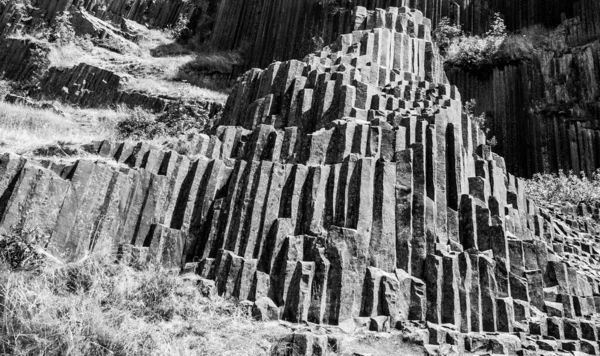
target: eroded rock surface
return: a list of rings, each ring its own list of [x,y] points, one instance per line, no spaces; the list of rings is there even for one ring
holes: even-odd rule
[[[257,302],[254,309],[261,318],[272,318],[277,306],[278,317],[289,322],[339,326],[340,330],[353,330],[357,325],[378,332],[417,326],[430,353],[471,352],[531,355],[562,350],[598,354],[596,317],[600,302],[598,259],[598,206],[536,206],[525,195],[523,181],[507,172],[504,159],[490,151],[483,133],[462,111],[459,91],[447,82],[430,36],[429,23],[420,12],[405,7],[374,10],[369,17],[356,17],[359,30],[342,36],[330,47],[301,61],[276,62],[264,70],[254,69],[240,78],[213,133],[196,138],[196,160],[144,144],[100,142],[89,147],[107,162],[82,160],[70,165],[30,161],[8,153],[0,159],[0,232],[38,230],[48,236],[47,248],[63,260],[73,260],[93,251],[117,252],[131,260],[153,259],[169,268],[193,269],[205,280],[212,280],[219,295]],[[288,341],[308,355],[331,341],[327,337],[293,334]]]

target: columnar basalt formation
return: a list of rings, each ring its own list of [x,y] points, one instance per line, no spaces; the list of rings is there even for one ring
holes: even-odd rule
[[[0,79],[4,79],[16,81],[30,81],[34,82],[40,78],[48,68],[49,64],[47,56],[50,51],[49,46],[42,42],[31,39],[5,39],[0,42]]]
[[[206,113],[212,119],[218,117],[224,108],[222,103],[204,100],[192,99],[183,99],[173,96],[154,94],[138,90],[133,90],[126,88],[129,76],[121,74],[89,64],[81,63],[69,68],[53,67],[48,59],[50,48],[48,44],[31,38],[7,38],[0,41],[0,79],[3,79],[30,84],[28,95],[36,99],[49,100],[58,100],[83,107],[105,107],[119,105],[124,105],[133,108],[140,108],[157,113],[163,112],[180,108],[184,108],[191,112],[204,111],[196,116],[201,117]]]
[[[520,176],[528,176],[540,172],[555,172],[559,170],[583,172],[591,176],[600,166],[600,105],[598,101],[600,94],[600,42],[596,41],[583,46],[575,47],[564,53],[540,50],[534,52],[531,60],[523,60],[519,63],[500,66],[487,71],[474,72],[454,67],[446,72],[453,83],[457,85],[465,98],[474,98],[477,103],[477,109],[486,113],[490,134],[497,138],[498,146],[493,149],[505,157],[509,171]]]
[[[0,3],[0,39],[16,33],[24,28],[36,24],[35,21],[51,21],[64,12],[82,9],[101,19],[110,20],[120,23],[123,19],[130,20],[158,28],[163,28],[176,25],[180,18],[200,20],[201,14],[207,11],[209,1],[168,1],[164,0],[158,1],[146,1],[138,0],[131,2],[119,0],[84,1],[74,0],[37,0],[29,4],[19,0],[11,0]],[[31,21],[31,15],[35,20]]]
[[[36,89],[29,94],[34,97],[48,99],[57,99],[84,107],[92,107],[116,105],[122,104],[131,107],[137,107],[156,112],[163,112],[174,106],[186,106],[205,109],[211,118],[218,116],[224,107],[221,103],[209,101],[191,100],[183,100],[179,98],[165,95],[156,95],[140,91],[126,89],[125,85],[129,79],[127,75],[123,75],[85,63],[81,63],[70,68],[51,67],[41,79]]]
[[[105,162],[84,160],[68,165],[31,161],[9,154],[0,159],[0,232],[26,232],[34,228],[48,237],[47,249],[67,261],[93,251],[115,251],[128,258],[153,259],[170,268],[190,268],[204,278],[214,280],[219,295],[256,302],[280,308],[278,317],[291,322],[337,325],[366,318],[374,330],[401,328],[411,320],[427,330],[429,350],[451,343],[458,352],[537,355],[542,351],[572,350],[598,355],[596,315],[600,305],[600,277],[598,267],[598,206],[537,207],[524,193],[524,182],[507,172],[504,159],[490,151],[483,133],[462,111],[459,91],[448,83],[430,36],[429,24],[420,11],[393,7],[375,10],[372,22],[356,16],[357,31],[342,36],[328,48],[301,61],[276,62],[264,70],[254,69],[240,78],[214,131],[195,137],[196,160],[143,144],[98,142],[88,148],[105,158]],[[320,347],[321,337],[311,347]]]
[[[568,29],[569,44],[578,45],[600,36],[600,6],[596,0],[510,0],[506,1],[490,0],[344,0],[331,1],[311,0],[287,1],[263,0],[221,0],[217,14],[210,44],[220,49],[233,50],[242,49],[249,53],[247,69],[251,67],[265,67],[274,61],[299,59],[314,50],[314,46],[322,40],[326,44],[332,42],[340,35],[355,30],[354,19],[365,7],[370,10],[379,8],[408,6],[419,10],[432,21],[434,29],[442,17],[448,17],[459,23],[466,32],[477,34],[488,32],[493,13],[499,12],[504,17],[509,30],[514,31],[540,24],[551,28],[560,24],[565,18],[569,19]]]

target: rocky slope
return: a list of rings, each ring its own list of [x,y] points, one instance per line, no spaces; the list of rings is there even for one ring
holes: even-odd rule
[[[341,331],[363,326],[378,332],[396,329],[416,332],[430,354],[481,353],[533,355],[575,352],[598,355],[596,316],[600,303],[600,277],[598,271],[598,207],[536,206],[525,195],[523,181],[507,172],[505,161],[487,146],[483,132],[463,113],[459,91],[448,83],[430,36],[430,23],[419,10],[391,7],[386,10],[357,8],[352,32],[341,36],[333,45],[301,61],[274,62],[265,70],[253,69],[240,78],[213,132],[195,137],[197,160],[141,144],[97,142],[88,149],[106,158],[102,161],[81,160],[73,164],[34,161],[6,153],[0,160],[0,232],[26,233],[33,230],[47,237],[47,249],[63,260],[73,260],[93,251],[157,261],[169,268],[191,270],[212,281],[221,295],[255,302],[257,314],[310,325],[337,325]],[[320,354],[328,338],[304,332],[290,336],[287,341],[300,354]]]
[[[142,55],[141,42],[150,40],[145,38],[151,31],[146,27],[125,19],[122,28],[116,28],[109,22],[101,20],[82,9],[73,13],[70,23],[77,41],[89,40],[88,47],[85,51],[75,45],[61,44],[28,36],[11,36],[0,39],[0,78],[19,83],[20,95],[25,95],[37,100],[58,100],[64,103],[86,108],[100,108],[122,106],[133,108],[139,108],[156,113],[180,110],[195,112],[201,109],[211,118],[217,117],[224,108],[219,96],[226,97],[215,91],[201,89],[181,80],[165,80],[160,77],[164,71],[175,70],[159,54],[155,57],[150,54],[141,59]],[[61,51],[69,52],[65,56],[85,55],[91,51],[95,52],[82,60],[76,59],[72,63],[53,63],[52,56]],[[140,78],[146,81],[146,85],[130,85]],[[202,97],[203,94],[212,95],[215,99]],[[172,56],[172,61],[182,61],[176,56]],[[164,64],[148,64],[156,60]],[[191,92],[187,95],[181,95],[182,92]],[[189,61],[194,58],[190,54]]]

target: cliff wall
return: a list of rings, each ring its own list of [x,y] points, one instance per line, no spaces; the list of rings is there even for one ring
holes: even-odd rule
[[[213,280],[219,295],[250,301],[269,299],[279,318],[295,323],[346,325],[366,319],[375,331],[414,325],[422,330],[431,355],[450,345],[457,352],[534,355],[570,351],[599,355],[596,319],[600,308],[599,239],[599,206],[536,206],[525,194],[523,181],[507,171],[505,161],[485,144],[485,136],[463,111],[459,91],[448,83],[434,45],[430,41],[429,23],[420,11],[394,7],[369,12],[362,7],[354,22],[359,30],[340,36],[334,45],[308,57],[305,61],[275,62],[265,70],[253,69],[240,78],[213,132],[195,138],[197,158],[192,159],[142,143],[96,142],[88,150],[106,158],[65,164],[48,161],[34,161],[6,153],[0,160],[0,233],[37,231],[47,237],[47,249],[67,262],[94,251],[159,262],[170,268],[195,271],[201,278]]]
[[[495,151],[505,156],[510,171],[520,176],[529,176],[538,172],[555,172],[561,169],[590,174],[600,167],[600,105],[598,101],[600,94],[600,43],[596,41],[586,45],[575,47],[564,53],[548,51],[536,51],[531,59],[494,68],[489,71],[474,72],[451,67],[447,72],[451,82],[457,85],[465,98],[474,98],[478,103],[477,109],[487,113],[490,131],[490,135],[495,135],[498,141]]]
[[[31,1],[15,0],[10,0],[0,3],[0,39],[12,35],[25,28],[39,25],[42,21],[50,22],[59,14],[72,9],[82,9],[101,19],[111,20],[119,25],[123,19],[132,20],[150,27],[161,28],[166,28],[170,26],[175,26],[180,18],[195,21],[190,27],[202,26],[206,16],[211,16],[210,11],[215,11],[209,6],[212,1],[196,0],[198,1],[168,0],[151,1],[141,0],[104,0],[96,1],[74,0],[35,0]]]
[[[273,61],[301,58],[324,45],[332,43],[340,34],[349,33],[354,30],[353,20],[357,6],[363,6],[370,10],[392,6],[409,6],[419,10],[431,21],[433,30],[442,17],[450,17],[460,23],[465,31],[475,34],[485,33],[489,28],[490,20],[493,13],[500,12],[504,17],[509,30],[513,31],[538,24],[552,28],[558,26],[564,19],[571,19],[569,30],[570,42],[575,46],[597,38],[600,34],[600,5],[595,0],[505,0],[365,0],[349,1],[345,0],[331,1],[309,0],[295,1],[251,0],[247,1],[229,0],[221,0],[217,14],[211,44],[216,48],[230,50],[243,49],[249,62],[240,69],[245,70],[252,67],[265,67]]]

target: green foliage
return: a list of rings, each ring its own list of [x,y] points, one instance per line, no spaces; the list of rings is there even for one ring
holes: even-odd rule
[[[64,11],[55,18],[51,24],[51,28],[48,39],[51,42],[55,42],[59,44],[64,45],[71,43],[75,40],[76,37],[75,32],[71,23],[71,15],[68,11]]]
[[[150,140],[160,138],[176,137],[194,130],[203,131],[210,122],[210,116],[208,111],[191,104],[181,103],[178,105],[170,105],[165,112],[157,116],[139,108],[132,110],[128,116],[120,121],[116,125],[116,129],[118,136],[122,139],[145,140]]]
[[[506,37],[507,33],[507,28],[502,17],[500,13],[494,13],[491,24],[490,25],[490,29],[486,32],[485,36],[488,37]]]
[[[526,184],[526,193],[538,204],[542,205],[546,203],[561,203],[568,202],[574,204],[578,204],[581,202],[589,203],[600,199],[600,170],[594,173],[592,177],[588,178],[583,172],[578,175],[571,172],[566,173],[560,169],[559,174],[535,174],[532,179],[528,180]]]
[[[11,88],[9,82],[2,80],[0,80],[0,101],[4,100],[5,96],[11,92]]]
[[[464,35],[460,25],[456,24],[452,24],[451,19],[447,17],[443,17],[436,28],[433,33],[433,39],[437,44],[439,49],[442,56],[446,56],[448,49],[453,42],[457,39]]]
[[[211,119],[208,111],[192,104],[181,103],[178,105],[170,105],[165,112],[159,116],[157,121],[161,123],[165,126],[164,135],[171,137],[175,137],[191,131],[204,131],[207,126],[211,124]]]
[[[446,23],[438,35],[441,41],[437,43],[441,52],[445,57],[446,62],[452,65],[473,70],[478,70],[493,65],[500,47],[507,36],[506,28],[504,21],[499,13],[495,13],[491,22],[490,29],[486,32],[484,36],[472,36],[458,35],[459,28],[454,27]]]
[[[0,264],[7,266],[13,270],[33,270],[39,267],[42,263],[43,257],[36,248],[36,245],[44,241],[48,238],[37,231],[29,231],[25,233],[17,233],[2,235],[0,235]]]
[[[485,132],[486,136],[488,136],[490,132],[488,118],[485,112],[478,114],[475,113],[475,108],[477,105],[475,98],[465,102],[463,106],[463,114],[469,116],[471,120],[476,126],[479,129]],[[491,147],[495,147],[498,143],[495,136],[493,136],[485,142]]]
[[[119,121],[116,126],[117,135],[122,139],[131,139],[135,140],[152,139],[163,135],[165,130],[165,126],[156,120],[156,116],[146,111],[139,108],[134,108],[126,118]]]
[[[177,42],[182,42],[189,39],[193,35],[193,31],[189,27],[189,20],[184,14],[180,14],[178,19],[174,26],[170,26],[166,29]]]

